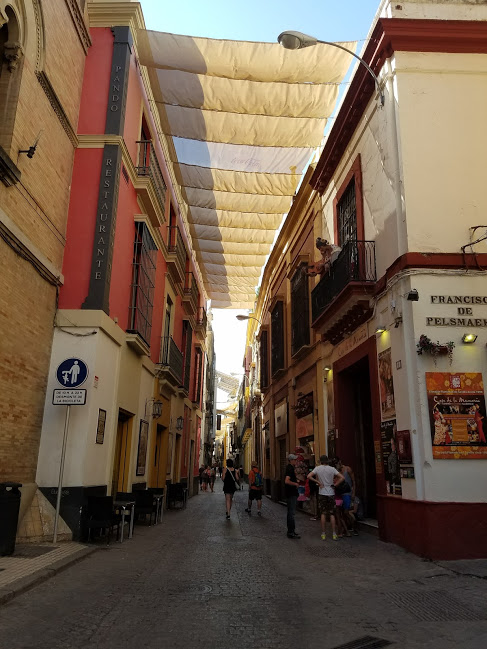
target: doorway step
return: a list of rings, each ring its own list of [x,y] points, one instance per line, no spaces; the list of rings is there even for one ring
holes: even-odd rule
[[[377,519],[367,518],[358,522],[360,531],[369,533],[377,537],[379,536],[378,522]]]

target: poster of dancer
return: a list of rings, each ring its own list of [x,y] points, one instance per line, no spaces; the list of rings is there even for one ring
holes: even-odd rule
[[[448,373],[426,372],[426,383],[431,430],[433,458],[438,459],[487,459],[487,447],[486,432],[487,428],[484,389],[482,373]]]
[[[394,391],[392,369],[391,348],[390,348],[378,354],[379,378],[379,382],[381,405],[381,415],[383,421],[395,417],[396,413],[395,406]]]

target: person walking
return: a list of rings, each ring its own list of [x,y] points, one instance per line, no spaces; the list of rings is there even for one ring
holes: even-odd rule
[[[238,479],[240,484],[240,490],[243,490],[244,488],[244,470],[243,466],[240,466],[237,470]]]
[[[320,457],[320,465],[316,467],[308,474],[308,479],[313,480],[319,485],[318,502],[318,508],[321,518],[321,539],[326,540],[326,520],[330,520],[332,529],[332,537],[335,542],[338,538],[336,531],[336,508],[334,487],[345,480],[343,477],[334,467],[329,466],[329,459],[325,454]]]
[[[287,505],[287,537],[293,539],[301,539],[300,535],[295,532],[295,516],[298,494],[298,488],[299,484],[296,477],[295,468],[297,457],[295,454],[288,454],[288,464],[286,468],[285,479],[285,494]]]
[[[236,470],[234,469],[233,460],[227,459],[226,466],[223,472],[223,491],[225,495],[226,505],[226,520],[230,519],[230,513],[233,501],[233,497],[235,492],[239,487],[238,479],[236,474]]]
[[[200,491],[203,490],[203,474],[205,470],[205,468],[203,465],[199,467],[199,483]]]
[[[213,465],[209,471],[209,484],[211,492],[214,492],[214,486],[216,478],[216,469]]]
[[[252,461],[251,466],[252,467],[248,477],[249,487],[249,491],[248,508],[244,510],[251,516],[252,501],[257,500],[257,510],[258,516],[261,516],[263,484],[263,478],[258,468],[258,464],[256,461]]]

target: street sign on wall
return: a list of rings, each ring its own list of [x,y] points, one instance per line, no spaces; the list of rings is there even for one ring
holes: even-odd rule
[[[88,376],[88,366],[84,361],[78,358],[68,358],[59,365],[56,371],[56,377],[58,382],[63,386],[70,389],[77,388],[85,382]]]

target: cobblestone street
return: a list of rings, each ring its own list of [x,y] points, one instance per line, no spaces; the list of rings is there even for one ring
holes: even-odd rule
[[[168,511],[161,526],[149,527],[137,526],[133,540],[104,548],[0,608],[1,649],[160,648],[198,648],[224,649],[257,646],[263,649],[290,649],[350,647],[448,648],[479,649],[487,647],[487,580],[478,577],[458,575],[453,569],[420,559],[369,535],[337,541],[321,541],[319,524],[298,513],[296,527],[303,537],[296,541],[285,538],[285,508],[264,499],[262,518],[245,514],[247,492],[236,493],[237,505],[229,522],[225,520],[221,481],[217,481],[216,493],[203,493],[191,499],[185,511]]]

